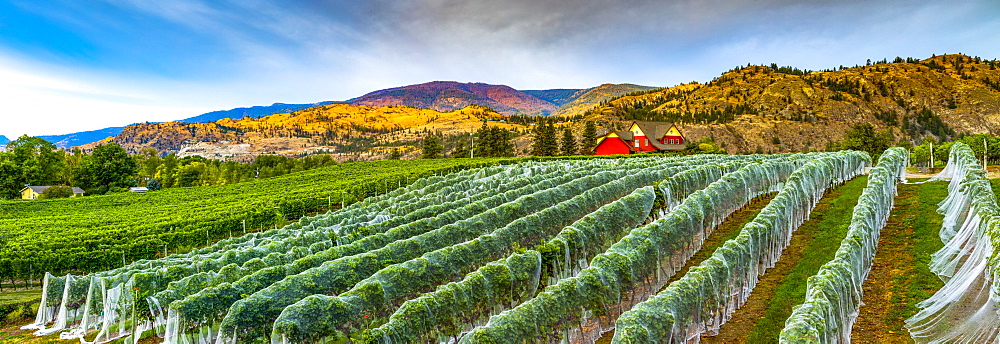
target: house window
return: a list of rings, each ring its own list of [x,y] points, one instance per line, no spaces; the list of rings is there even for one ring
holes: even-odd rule
[[[646,146],[650,146],[649,145],[648,139],[645,139],[644,141],[644,145]]]
[[[640,145],[640,141],[639,140],[636,140],[634,141],[634,145],[637,149]]]

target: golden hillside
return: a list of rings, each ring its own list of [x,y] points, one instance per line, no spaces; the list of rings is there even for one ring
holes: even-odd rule
[[[377,107],[360,105],[331,104],[288,113],[272,115],[260,118],[224,119],[215,122],[190,124],[178,122],[136,124],[128,127],[118,136],[98,143],[115,141],[134,153],[149,146],[164,152],[178,152],[182,155],[201,155],[211,158],[226,158],[248,160],[259,154],[283,154],[294,155],[321,152],[338,154],[345,158],[372,159],[383,157],[390,148],[399,148],[405,153],[415,154],[416,148],[413,144],[431,131],[447,135],[467,134],[478,129],[485,120],[494,120],[493,124],[508,128],[524,128],[520,126],[499,122],[508,117],[481,106],[469,106],[459,110],[447,112],[400,106]]]
[[[578,108],[587,108],[585,119],[597,122],[604,130],[622,128],[630,120],[675,121],[689,142],[710,136],[730,153],[765,153],[823,150],[830,141],[840,140],[847,129],[858,123],[870,123],[880,130],[891,129],[897,141],[918,143],[928,136],[947,138],[967,134],[1000,132],[1000,62],[959,55],[944,55],[922,60],[897,58],[895,62],[881,61],[868,65],[822,71],[803,71],[791,67],[765,66],[738,67],[705,84],[694,83],[659,89],[644,89],[612,99],[580,101]],[[497,113],[486,107],[474,105],[448,112],[401,106],[374,106],[333,104],[259,118],[227,119],[203,124],[167,123],[147,123],[130,126],[112,140],[135,152],[146,147],[187,155],[246,160],[260,154],[288,154],[332,153],[339,159],[367,160],[385,158],[392,149],[400,149],[406,157],[416,157],[420,138],[433,131],[455,138],[473,132],[488,118],[492,123],[524,133],[527,127],[508,123],[515,118]],[[622,91],[621,86],[589,89],[600,99]],[[530,145],[529,134],[514,139],[519,154]],[[569,124],[578,137],[582,134],[583,122]],[[446,140],[446,147],[455,142]]]
[[[780,152],[823,149],[828,141],[840,139],[846,129],[857,123],[871,123],[881,130],[892,128],[897,139],[917,142],[927,135],[944,136],[944,130],[935,123],[937,117],[957,133],[998,133],[1000,127],[1000,63],[959,55],[942,55],[923,60],[900,60],[832,71],[801,71],[787,67],[748,66],[729,71],[707,84],[689,84],[625,96],[590,110],[589,118],[606,121],[611,126],[632,119],[676,121],[689,140],[711,136],[730,152]]]

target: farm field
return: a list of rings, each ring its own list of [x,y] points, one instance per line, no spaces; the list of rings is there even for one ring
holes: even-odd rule
[[[996,207],[992,188],[965,145],[955,144],[949,180],[914,184],[900,183],[908,152],[890,148],[865,175],[872,162],[866,153],[850,152],[736,156],[716,155],[527,161],[460,170],[404,183],[328,213],[305,217],[282,227],[219,241],[207,247],[92,274],[46,275],[38,315],[29,327],[43,337],[21,338],[35,343],[61,338],[91,342],[210,343],[440,342],[475,343],[551,342],[682,343],[696,336],[709,343],[816,343],[849,336],[859,341],[910,341],[908,329],[916,325],[923,337],[961,338],[967,332],[941,330],[933,315],[945,313],[954,319],[977,316],[965,310],[991,306],[980,298],[965,298],[961,310],[935,305],[956,281],[990,283],[971,269],[980,258],[956,259],[958,250],[975,250],[975,229]],[[19,326],[4,328],[5,334],[24,335]],[[942,245],[942,239],[963,240],[961,244]],[[980,210],[974,218],[956,209]],[[943,287],[939,274],[954,276]]]
[[[242,232],[257,232],[285,224],[306,214],[338,208],[343,200],[350,202],[410,183],[421,177],[477,166],[481,166],[514,160],[494,159],[436,159],[432,160],[404,160],[349,163],[288,175],[231,185],[166,189],[147,193],[129,193],[68,199],[0,201],[0,228],[4,229],[0,239],[0,281],[32,279],[40,280],[45,272],[59,274],[99,271],[123,266],[124,262],[162,257],[164,253],[185,252]]]

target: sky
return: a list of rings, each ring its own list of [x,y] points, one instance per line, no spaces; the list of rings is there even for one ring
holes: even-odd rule
[[[283,1],[249,0],[217,1],[195,0],[0,0],[0,134],[12,139],[22,135],[55,135],[146,121],[178,120],[211,111],[275,103],[309,103],[353,98],[375,90],[438,80],[503,84],[519,89],[587,88],[606,83],[633,83],[652,86],[670,86],[689,81],[708,81],[737,65],[774,63],[815,70],[899,56],[925,58],[934,54],[959,53],[991,59],[1000,58],[1000,1],[943,1],[597,0],[389,0]]]

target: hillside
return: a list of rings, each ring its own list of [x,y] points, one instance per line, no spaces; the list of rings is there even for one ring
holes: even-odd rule
[[[555,104],[504,85],[493,85],[481,83],[462,83],[450,81],[435,81],[422,84],[406,86],[375,91],[349,101],[349,104],[375,106],[398,105],[432,109],[444,112],[457,110],[472,104],[478,104],[488,106],[503,114],[512,115],[516,114],[529,115],[546,115],[554,111],[558,108]]]
[[[584,89],[550,89],[548,90],[523,90],[523,92],[561,107],[562,106],[578,97],[581,91],[588,91]]]
[[[1000,62],[959,55],[942,55],[923,60],[905,59],[837,70],[804,71],[789,67],[753,66],[736,68],[705,84],[689,84],[625,96],[591,109],[588,116],[610,127],[621,127],[625,121],[634,119],[674,121],[689,140],[711,136],[730,153],[823,150],[828,141],[839,140],[846,129],[857,123],[870,123],[880,130],[891,129],[896,139],[919,143],[927,134],[939,138],[967,134],[1000,132]]]
[[[181,120],[180,122],[191,123],[205,123],[227,118],[237,119],[246,117],[259,118],[274,114],[292,112],[322,105],[337,103],[330,101],[307,104],[295,104],[275,103],[269,106],[261,106],[243,107],[227,110],[214,111]]]
[[[290,112],[336,102],[324,102],[308,104],[293,104],[275,103],[269,106],[261,106],[243,107],[227,110],[214,111],[181,120],[179,122],[190,123],[205,123],[219,120],[225,118],[240,118],[247,117],[258,118],[273,114]],[[86,145],[119,135],[126,127],[109,127],[101,129],[58,135],[48,135],[38,136],[54,144],[60,148],[66,148]],[[6,144],[1,139],[0,144]]]
[[[602,102],[620,97],[626,94],[654,89],[656,87],[645,86],[630,84],[603,84],[593,88],[578,91],[566,98],[567,102],[560,104],[560,108],[552,115],[569,116],[582,115],[588,110],[598,105]]]
[[[103,142],[114,141],[134,153],[146,147],[152,147],[162,152],[176,152],[182,155],[201,155],[209,158],[247,160],[261,154],[275,154],[298,155],[314,153],[332,153],[341,159],[367,160],[386,157],[390,148],[399,148],[405,154],[416,154],[416,142],[425,136],[427,132],[439,132],[445,135],[465,135],[478,129],[485,120],[506,117],[483,107],[471,106],[455,111],[441,112],[435,110],[398,106],[384,106],[378,107],[358,105],[331,104],[289,113],[271,115],[260,118],[224,119],[209,123],[186,123],[176,122],[136,124],[128,127],[119,135]],[[524,129],[520,125],[494,123],[508,129]],[[96,144],[82,147],[89,150]]]
[[[39,137],[53,143],[60,148],[66,148],[88,144],[118,135],[126,127],[110,127],[101,129],[60,135],[44,135]]]
[[[381,106],[334,104],[260,118],[228,119],[202,124],[166,123],[133,125],[113,140],[135,152],[148,145],[163,151],[217,158],[248,157],[268,153],[296,155],[323,152],[339,153],[342,159],[374,159],[386,156],[389,149],[399,148],[415,157],[419,140],[431,130],[450,135],[472,133],[486,119],[501,120],[516,107],[563,116],[585,115],[585,119],[595,121],[605,130],[622,128],[630,120],[675,121],[689,142],[710,136],[730,153],[769,153],[823,150],[856,123],[871,123],[879,130],[891,129],[895,140],[919,144],[927,135],[946,140],[965,134],[1000,133],[1000,63],[961,55],[944,55],[922,60],[900,59],[836,70],[808,71],[774,65],[737,67],[708,82],[657,88],[627,84],[607,84],[584,90],[571,89],[516,91],[507,86],[437,82],[374,92],[351,102],[380,104],[405,103],[411,106]],[[472,102],[493,107],[500,114],[483,107],[467,107],[444,111],[427,108],[451,109]],[[520,152],[530,143],[525,135],[515,140]],[[578,136],[582,133],[582,122],[569,124]],[[505,127],[522,131],[527,127],[503,123]],[[497,105],[494,99],[506,99],[504,105]]]

